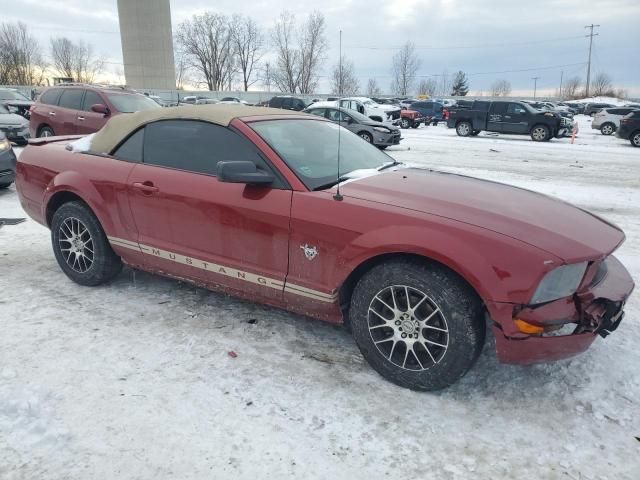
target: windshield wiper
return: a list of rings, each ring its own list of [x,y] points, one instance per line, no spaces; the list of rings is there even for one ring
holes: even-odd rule
[[[395,160],[394,161],[387,163],[378,168],[377,171],[381,171],[394,166],[400,165],[402,163]]]
[[[338,178],[331,182],[324,184],[318,186],[313,189],[315,191],[324,190],[332,187],[343,181],[348,180],[346,179],[350,178],[345,175]]]

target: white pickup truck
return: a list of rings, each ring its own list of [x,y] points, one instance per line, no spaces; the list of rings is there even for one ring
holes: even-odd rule
[[[396,124],[400,122],[400,108],[392,105],[387,105],[379,104],[367,97],[347,97],[335,101],[327,102],[320,102],[325,106],[340,106],[338,107],[354,110],[376,121],[392,124]]]

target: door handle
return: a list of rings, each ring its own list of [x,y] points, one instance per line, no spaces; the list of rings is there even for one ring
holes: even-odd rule
[[[78,115],[77,120],[84,121],[85,119],[85,117],[79,116]]]
[[[54,112],[49,112],[49,114],[48,112],[49,116],[56,116],[56,113]]]
[[[142,191],[143,194],[150,195],[159,191],[159,188],[153,185],[153,183],[149,181],[145,181],[147,182],[135,182],[131,185],[135,188]]]

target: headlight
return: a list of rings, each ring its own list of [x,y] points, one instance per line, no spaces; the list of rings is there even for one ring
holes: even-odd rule
[[[531,300],[531,304],[538,304],[552,301],[572,295],[578,288],[583,278],[587,268],[588,262],[584,262],[576,264],[568,265],[558,267],[547,273],[538,286]]]
[[[385,133],[390,133],[392,132],[388,129],[383,127],[373,127],[373,131],[374,130],[378,132]]]
[[[6,139],[2,140],[0,140],[0,152],[11,149],[11,143]]]

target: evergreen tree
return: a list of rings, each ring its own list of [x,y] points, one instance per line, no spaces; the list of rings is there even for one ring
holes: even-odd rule
[[[462,71],[458,71],[455,75],[454,80],[452,85],[451,96],[466,96],[469,91],[469,85],[468,80],[466,74]]]

